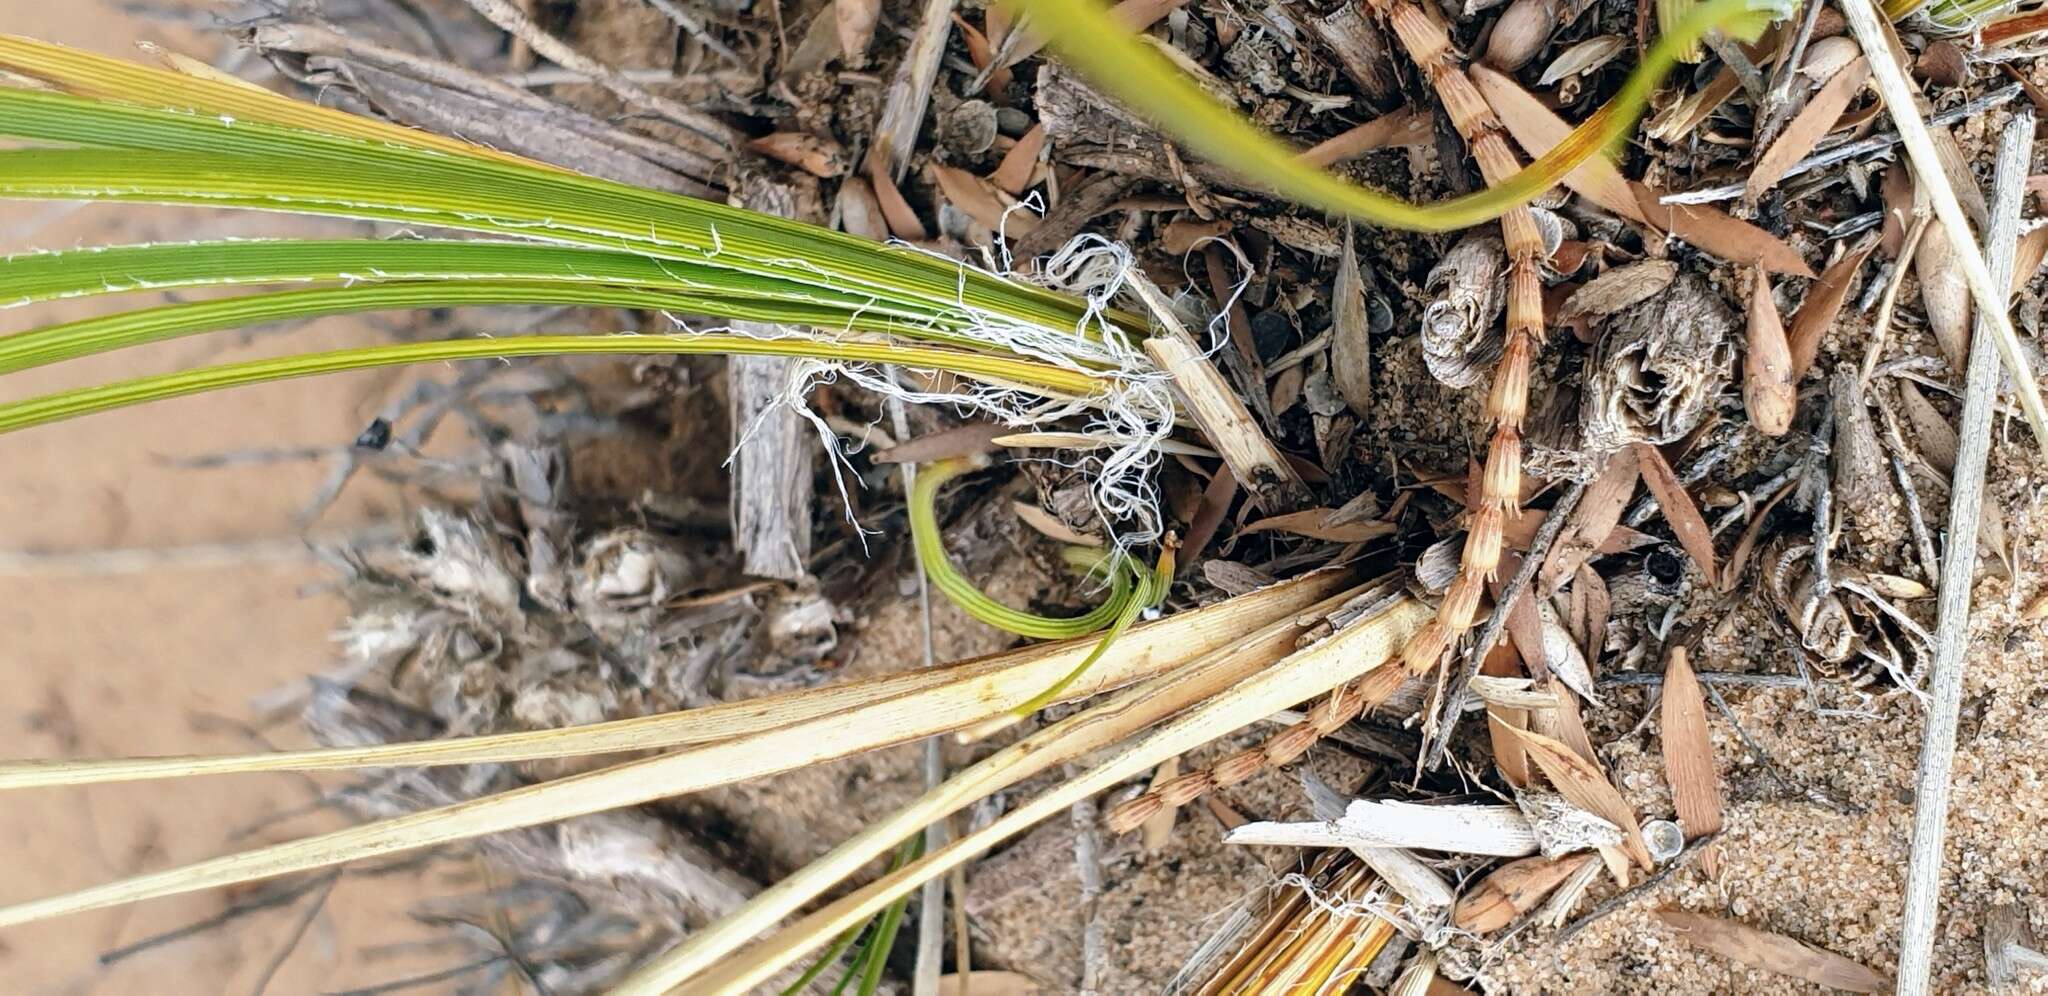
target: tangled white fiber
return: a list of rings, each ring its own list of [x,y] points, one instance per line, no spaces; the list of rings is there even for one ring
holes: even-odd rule
[[[993,347],[1098,378],[1110,385],[1106,393],[1087,398],[1052,398],[1020,389],[963,380],[940,392],[910,386],[871,364],[805,359],[796,364],[783,401],[813,424],[830,455],[842,498],[846,497],[845,458],[838,436],[805,403],[813,387],[844,378],[879,395],[917,404],[950,405],[956,412],[988,418],[1021,431],[1076,417],[1087,419],[1086,432],[1106,445],[1063,457],[1036,457],[1079,471],[1088,480],[1095,513],[1116,550],[1151,544],[1161,535],[1164,525],[1153,475],[1160,461],[1160,444],[1173,429],[1175,405],[1169,379],[1128,335],[1103,316],[1125,287],[1126,275],[1135,263],[1127,246],[1093,235],[1081,235],[1040,262],[1032,282],[1081,297],[1088,307],[1074,329],[1059,329],[989,314],[957,301],[967,336]],[[998,274],[1017,280],[1005,254]]]

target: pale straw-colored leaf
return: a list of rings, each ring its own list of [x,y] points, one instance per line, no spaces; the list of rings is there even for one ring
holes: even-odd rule
[[[344,747],[241,755],[0,762],[0,790],[262,771],[301,771],[508,762],[681,747],[750,737],[835,715],[854,717],[875,706],[910,697],[955,714],[937,717],[942,728],[968,725],[985,717],[989,706],[967,704],[974,694],[1000,694],[1000,688],[1042,688],[1069,671],[1095,647],[1095,637],[1037,645],[951,664],[698,709],[568,728],[361,747]],[[1144,677],[1163,665],[1146,658],[1181,659],[1227,645],[1251,629],[1304,610],[1340,587],[1344,578],[1335,572],[1323,572],[1131,628],[1094,667],[1062,695],[1062,701],[1083,697]]]
[[[180,894],[480,836],[638,804],[804,766],[985,721],[1031,699],[1064,674],[1059,662],[1042,659],[965,681],[799,722],[762,733],[617,765],[594,772],[93,887],[62,895],[0,908],[0,927],[157,897]],[[1248,623],[1243,614],[1211,612],[1198,630],[1181,629],[1177,639],[1164,640],[1158,625],[1126,634],[1098,664],[1067,689],[1102,688],[1155,673],[1201,651],[1193,649],[1205,630],[1212,650],[1242,636]],[[1339,578],[1327,573],[1312,581],[1288,587],[1291,594],[1316,596],[1292,606],[1295,611],[1329,594]],[[1095,641],[1077,641],[1085,655]],[[1271,610],[1286,601],[1264,603]]]
[[[859,833],[665,954],[647,970],[681,980],[711,968],[752,938],[805,907],[915,830],[1033,775],[1111,745],[1180,710],[1217,695],[1288,655],[1311,623],[1290,616],[1267,625],[1238,641],[1195,659],[1177,658],[1189,663],[1036,732],[960,772],[910,804],[863,828]],[[1353,592],[1334,596],[1300,616],[1315,619],[1341,605]]]
[[[665,960],[636,973],[614,990],[614,996],[652,996],[682,985],[682,992],[699,996],[747,991],[923,882],[959,866],[1030,827],[1123,780],[1146,772],[1161,762],[1263,718],[1277,710],[1312,697],[1390,659],[1404,640],[1430,618],[1430,610],[1405,598],[1260,671],[1230,689],[1158,727],[1103,762],[1004,815],[994,823],[873,882],[811,914],[767,940],[693,977],[667,970]]]

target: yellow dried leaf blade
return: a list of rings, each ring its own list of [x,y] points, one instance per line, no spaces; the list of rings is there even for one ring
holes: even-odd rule
[[[333,135],[388,143],[466,156],[479,156],[551,170],[558,167],[446,137],[291,99],[244,83],[172,71],[16,35],[0,34],[0,69],[55,85],[74,94],[108,100],[140,102]]]
[[[686,983],[682,992],[696,996],[746,991],[900,896],[984,852],[988,848],[1122,780],[1151,769],[1167,757],[1177,755],[1255,721],[1288,704],[1302,701],[1358,674],[1384,668],[1384,664],[1431,615],[1427,609],[1406,598],[1257,673],[1230,689],[1148,732],[1101,764],[1033,799],[987,826],[810,914],[783,931],[703,972],[681,971],[668,955],[648,965],[614,989],[614,996],[654,996]]]

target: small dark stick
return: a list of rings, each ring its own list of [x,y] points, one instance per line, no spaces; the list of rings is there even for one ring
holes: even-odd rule
[[[1434,733],[1426,735],[1423,754],[1426,768],[1440,766],[1446,758],[1449,742],[1464,708],[1464,694],[1471,680],[1477,674],[1486,654],[1502,636],[1514,605],[1522,597],[1585,491],[1586,484],[1575,482],[1546,516],[1520,566],[1501,591],[1501,595],[1468,652],[1465,664],[1442,698],[1437,718],[1429,727]]]
[[[1563,944],[1590,924],[1627,906],[1645,893],[1659,885],[1720,835],[1715,833],[1700,836],[1688,841],[1684,849],[1662,868],[1638,884],[1615,895],[1597,905],[1586,914],[1563,927],[1555,937],[1555,943]]]

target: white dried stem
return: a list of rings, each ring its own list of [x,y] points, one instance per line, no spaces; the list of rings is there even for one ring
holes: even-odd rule
[[[2004,346],[1994,329],[2003,325],[2010,336],[2005,293],[1978,297],[1977,324],[1970,351],[1949,517],[1948,545],[1941,568],[1935,649],[1926,731],[1919,759],[1897,991],[1908,995],[1927,992],[1938,917],[1944,838],[1969,636],[1969,619],[1986,470],[2000,375],[1992,345]],[[1985,250],[1997,272],[1984,275],[1998,288],[2009,288],[2025,181],[2036,127],[2032,109],[2021,109],[2008,124],[2001,143]],[[1848,0],[1852,26],[1859,10],[1868,15],[1868,0]],[[1965,232],[1958,207],[1955,220],[1941,218],[1952,232]],[[1957,256],[1977,258],[1975,245]],[[1891,65],[1890,58],[1874,59],[1875,63]]]
[[[1968,282],[1981,319],[1976,337],[1994,342],[2013,381],[2015,391],[2044,455],[2048,457],[2048,413],[2026,356],[2008,315],[2010,278],[1995,280],[1980,249],[1967,239],[1969,220],[1942,166],[1941,158],[1914,101],[1914,93],[1893,53],[1889,30],[1869,0],[1843,0],[1841,6],[1853,33],[1870,57],[1872,76],[1907,149],[1921,189],[1928,191],[1938,220],[1955,243],[1957,261]],[[1994,244],[2008,248],[2010,242]]]
[[[1515,857],[1537,853],[1538,836],[1527,818],[1516,807],[1492,805],[1425,806],[1395,801],[1355,800],[1338,820],[1324,821],[1247,823],[1228,832],[1226,843],[1314,847],[1412,848],[1462,853]]]

